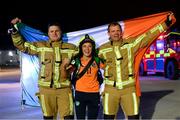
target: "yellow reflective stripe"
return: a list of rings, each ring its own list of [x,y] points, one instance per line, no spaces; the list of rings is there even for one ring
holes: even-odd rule
[[[135,44],[136,46],[137,42],[135,42],[132,44],[133,43],[126,45],[125,44],[122,48],[121,46],[121,49],[125,49],[126,47],[128,54],[128,68],[129,74],[132,74],[132,54],[131,49]],[[141,36],[137,39],[135,40],[138,41],[144,38],[146,36],[144,35]]]
[[[129,80],[126,80],[122,82],[116,82],[117,89],[118,87],[119,89],[122,88],[117,86],[124,86],[135,82],[136,81],[132,78],[129,78]],[[113,86],[114,85],[114,81],[110,80],[109,80],[106,78],[104,78],[105,84]]]
[[[72,56],[76,51],[74,50],[61,50],[61,53],[67,53],[68,54],[68,58],[71,58]]]
[[[41,76],[43,76],[44,78],[45,70],[45,65],[42,64],[41,69]]]
[[[65,80],[65,81],[58,83],[60,82],[55,82],[54,84],[55,88],[61,88],[63,86],[70,86],[70,84],[71,84],[69,80]]]
[[[56,82],[54,84],[55,89],[56,88],[61,88],[61,84]]]
[[[69,80],[65,80],[65,81],[59,83],[59,82],[54,83],[54,87],[57,88],[61,88],[63,86],[61,85],[66,86],[70,86],[70,84],[71,84]],[[50,81],[46,82],[45,83],[43,78],[39,80],[38,83],[38,84],[42,86],[46,86],[49,87],[50,85]]]
[[[107,48],[99,51],[101,52],[99,53],[104,53],[113,51],[113,48]]]
[[[133,81],[131,80],[136,81],[134,79],[134,75],[132,74],[133,75],[129,77],[128,81]]]
[[[108,76],[108,71],[109,67],[108,64],[105,68],[105,72],[104,75],[107,76]]]
[[[166,53],[165,52],[164,57],[166,57],[170,56],[170,53]]]
[[[150,30],[150,34],[151,33],[157,32],[156,31],[158,28],[158,26],[155,27]]]
[[[132,47],[136,46],[137,44],[143,40],[146,36],[146,34],[144,34],[140,35],[132,44]],[[130,45],[131,45],[131,44],[130,43]]]
[[[40,58],[41,62],[42,63],[45,61],[45,52],[43,50],[41,53],[41,60]],[[45,72],[45,65],[43,63],[41,67],[41,76],[44,76]]]
[[[106,59],[106,53],[109,52],[113,51],[113,48],[105,48],[107,49],[103,49],[99,51],[99,54],[101,54],[105,57],[103,58]]]
[[[133,44],[131,43],[124,45],[119,49],[127,49],[128,48],[130,44]]]
[[[69,102],[70,111],[70,115],[73,115],[73,103],[72,94],[70,92],[69,96],[69,100],[70,104]]]
[[[156,57],[160,57],[160,54],[156,54]]]
[[[122,57],[121,56],[120,51],[118,46],[114,46],[114,50],[116,57],[117,58],[114,58],[116,63],[116,73],[117,71],[116,78],[117,82],[121,82],[121,67],[120,62],[122,61],[118,60],[115,60]],[[120,86],[118,87],[123,87],[121,86]]]
[[[132,80],[129,80],[121,82],[117,82],[116,85],[120,90],[120,87],[118,86],[124,86],[135,82],[134,79],[130,79]]]
[[[105,93],[104,98],[104,112],[107,116],[109,113],[108,108],[108,104],[109,94],[107,93]]]
[[[128,68],[129,74],[132,74],[132,58],[131,47],[129,47],[127,48],[128,54]]]
[[[18,25],[16,24],[13,26],[17,29],[15,30],[19,30],[18,27]]]
[[[42,108],[43,110],[43,114],[44,116],[48,116],[48,115],[45,105],[45,100],[44,95],[40,95],[40,99]]]
[[[68,80],[64,80],[66,81],[61,82],[61,85],[66,85],[66,86],[70,85],[70,81]]]
[[[150,55],[152,55],[156,53],[154,51],[150,51]]]
[[[41,62],[44,62],[45,60],[45,53],[46,52],[42,51],[41,54],[40,58],[41,56]]]
[[[79,42],[80,42],[85,39],[85,36],[84,36],[80,38]],[[95,41],[93,37],[91,36],[89,36],[90,39],[94,41]]]
[[[164,50],[160,50],[159,52],[160,54],[164,54]]]
[[[110,80],[109,80],[106,78],[104,78],[105,82],[105,84],[110,85],[114,86],[112,85],[114,85],[114,81]],[[117,82],[116,83],[117,85]],[[122,82],[121,83],[122,85]],[[120,83],[119,82],[119,84],[120,84]]]
[[[122,82],[121,69],[120,60],[117,61],[116,59],[116,73],[117,71],[116,78],[117,82]],[[122,87],[121,84],[119,87],[123,88]]]
[[[26,43],[25,41],[24,46],[30,48],[32,50],[37,51],[37,47],[36,47],[33,45],[27,42]]]
[[[164,30],[163,26],[161,24],[157,26],[159,27],[158,28],[160,32],[163,32]]]
[[[145,57],[148,58],[150,58],[150,55],[154,55],[156,53],[154,51],[150,51],[150,53],[149,54],[145,53]]]
[[[46,87],[50,86],[50,82],[44,82],[44,79],[40,79],[38,82],[39,85],[42,86],[48,86]]]
[[[54,79],[54,83],[58,82],[60,74],[59,69],[60,69],[59,66],[60,68],[60,63],[55,63],[54,66],[54,77],[53,75]]]
[[[16,39],[18,38],[14,39],[13,38],[13,42],[18,45],[23,43],[24,42],[20,39]],[[25,43],[26,43],[26,42],[25,41]]]
[[[134,47],[135,46],[144,39],[147,35],[145,34],[140,35],[133,43],[131,43],[127,44],[121,47],[121,49],[125,49],[130,47]]]
[[[53,52],[53,48],[41,47],[39,48],[37,48],[38,53],[39,52],[43,52],[41,51],[46,52]]]
[[[174,53],[175,53],[177,52],[172,49],[173,48],[168,48],[168,53],[164,53],[164,57],[167,57]]]
[[[101,54],[113,51],[113,48],[105,48],[107,49],[103,49],[98,52]]]
[[[146,59],[147,58],[150,58],[150,54],[145,54]]]
[[[53,75],[54,78],[53,80],[54,82],[55,85],[58,81],[60,76],[59,68],[60,70],[60,63],[57,63],[55,62],[54,66],[54,75],[53,73],[54,77]],[[60,61],[61,61],[60,50],[60,48],[58,47],[53,48],[55,49],[55,61],[57,61],[57,62]],[[59,83],[59,86],[58,83],[56,87],[60,88],[61,87]]]
[[[61,83],[57,82],[59,81],[54,81],[54,84],[55,88],[61,88]]]
[[[73,54],[76,55],[79,51],[76,50],[75,49]]]
[[[60,83],[56,81],[57,82],[54,82],[53,88],[61,88],[62,87],[61,84],[62,83]]]
[[[138,113],[138,104],[136,94],[134,91],[132,94],[134,105],[134,115],[137,115]]]
[[[161,32],[165,31],[164,30],[163,26],[160,24],[150,30],[151,33],[153,33],[157,31],[158,30]]]
[[[168,48],[169,53],[171,54],[172,53],[176,53],[176,51],[171,48]]]
[[[119,50],[119,46],[114,46],[114,51],[117,59],[122,57]]]
[[[60,56],[61,58],[60,53],[60,48],[59,47],[55,47],[55,53],[56,57],[55,55],[55,61],[61,61],[61,59]]]

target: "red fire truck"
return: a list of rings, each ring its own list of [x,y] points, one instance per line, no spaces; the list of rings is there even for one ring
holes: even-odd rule
[[[165,77],[173,80],[178,79],[179,75],[180,67],[180,32],[166,32],[158,37],[158,39],[152,44],[143,57],[142,61],[140,65],[140,75],[147,75],[148,72],[159,73],[163,73]]]

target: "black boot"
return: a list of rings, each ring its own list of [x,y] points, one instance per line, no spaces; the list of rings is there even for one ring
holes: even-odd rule
[[[64,120],[74,120],[74,115],[68,115],[70,116],[66,116],[65,115]]]
[[[129,119],[139,120],[140,119],[139,114],[137,115],[128,116],[128,120]]]
[[[53,116],[43,116],[43,119],[46,120],[53,120]]]
[[[113,120],[114,120],[115,116],[116,115],[108,115],[104,114],[104,119]]]

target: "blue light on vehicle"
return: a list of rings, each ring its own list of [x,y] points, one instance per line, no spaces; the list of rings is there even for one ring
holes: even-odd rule
[[[157,50],[162,50],[164,47],[164,41],[162,40],[158,40],[156,44],[157,48]]]

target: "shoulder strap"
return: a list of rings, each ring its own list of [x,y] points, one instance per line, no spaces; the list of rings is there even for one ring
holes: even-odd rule
[[[95,57],[95,61],[98,66],[98,74],[97,79],[100,85],[103,83],[104,79],[102,74],[100,70],[100,62],[104,63],[102,59],[98,57]]]
[[[77,79],[80,79],[85,73],[91,65],[93,63],[94,59],[93,56],[91,59],[85,67],[82,72],[77,75]]]
[[[96,57],[94,58],[96,63],[98,66],[98,68],[100,68],[100,64],[101,60],[99,57]]]

